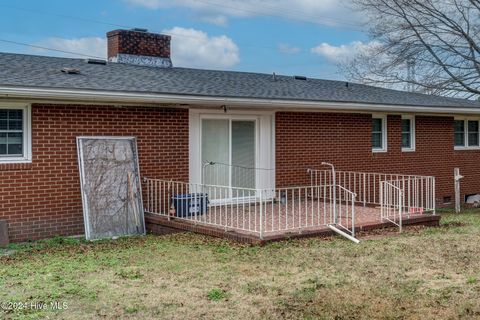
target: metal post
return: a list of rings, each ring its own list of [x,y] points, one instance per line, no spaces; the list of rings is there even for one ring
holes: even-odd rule
[[[402,213],[404,202],[404,194],[401,189],[400,191],[399,189],[399,231],[401,234],[402,230]]]
[[[197,218],[198,220],[197,214],[197,210],[201,210],[200,205],[200,200],[199,198],[200,196],[198,191],[197,188],[198,185],[197,185],[194,184],[188,187],[191,188],[193,186],[193,188],[196,192],[193,193],[194,197],[194,205],[196,206],[194,210],[194,220],[195,218],[194,224],[197,225]],[[200,185],[202,190],[202,195],[205,191],[203,187],[205,185]]]
[[[455,190],[455,209],[456,213],[459,213],[461,209],[460,190],[460,180],[464,177],[460,175],[460,169],[458,168],[454,168],[454,172]]]
[[[325,162],[320,163],[323,165],[329,166],[331,167],[332,175],[333,193],[332,191],[333,203],[333,208],[334,220],[334,224],[337,224],[338,220],[337,219],[336,200],[336,177],[335,168],[333,164]]]
[[[352,211],[351,215],[352,219],[352,237],[355,237],[355,204],[356,194],[353,194],[352,197]]]
[[[380,199],[381,215],[381,219],[382,223],[384,219],[384,209],[385,211],[384,202],[384,190],[384,186],[383,182],[380,182],[379,190],[380,192]]]
[[[363,173],[363,205],[365,208],[366,204],[366,173]]]
[[[262,190],[258,190],[256,191],[260,193],[259,201],[260,200],[260,234],[260,239],[264,240],[263,239],[263,234],[264,230],[263,221],[263,199]]]

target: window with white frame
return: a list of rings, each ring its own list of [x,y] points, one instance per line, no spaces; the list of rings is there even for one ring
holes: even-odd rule
[[[463,120],[455,120],[454,123],[454,142],[456,147],[464,147],[465,145],[465,121]]]
[[[479,122],[477,121],[468,120],[467,122],[468,124],[468,146],[477,147],[479,146]]]
[[[0,163],[5,162],[19,162],[31,160],[31,148],[30,143],[31,139],[30,134],[30,110],[28,106],[18,107],[12,107],[0,105]]]
[[[479,120],[471,119],[454,119],[454,145],[456,149],[480,148],[480,125]]]
[[[384,116],[373,116],[372,119],[372,151],[375,152],[382,152],[387,150],[386,135],[386,117]]]
[[[401,131],[402,145],[402,151],[414,151],[415,149],[415,120],[414,116],[402,116],[401,122],[401,126],[402,132]]]

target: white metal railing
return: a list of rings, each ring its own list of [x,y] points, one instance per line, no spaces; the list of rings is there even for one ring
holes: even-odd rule
[[[353,237],[355,237],[355,206],[356,194],[340,185],[337,185],[336,200],[337,203],[335,215],[336,215],[336,219],[333,224],[338,226],[345,230]]]
[[[269,185],[274,179],[275,173],[275,169],[265,168],[250,167],[238,165],[233,165],[219,162],[207,161],[202,164],[202,183],[209,185],[232,186],[242,188],[253,188],[263,184],[258,182]]]
[[[374,205],[381,205],[380,190],[381,181],[398,181],[398,187],[401,188],[405,198],[405,207],[408,214],[430,212],[435,214],[435,177],[431,176],[408,175],[394,174],[374,173],[347,171],[336,171],[334,178],[331,170],[311,169],[306,170],[310,175],[311,185],[320,185],[330,183],[335,179],[337,184],[342,186],[356,194],[358,203]]]
[[[309,228],[322,227],[330,225],[338,225],[343,229],[353,236],[355,235],[355,195],[348,190],[340,186],[328,185],[320,186],[292,187],[269,189],[261,190],[262,207],[261,208],[262,224],[264,233],[275,232],[301,231]],[[334,193],[338,196],[333,197]]]
[[[355,206],[358,202],[364,205],[379,205],[381,209],[381,218],[401,226],[403,216],[416,213],[435,212],[435,177],[406,175],[336,171],[332,164],[322,163],[331,166],[330,170],[319,170],[309,169],[311,186],[272,188],[258,188],[234,187],[218,184],[200,184],[145,178],[145,212],[161,215],[222,228],[247,232],[261,237],[278,233],[301,232],[310,228],[328,227],[353,241],[359,242],[355,237]],[[217,173],[218,166],[208,165],[216,168],[212,172]],[[237,171],[246,170],[251,172],[252,168],[244,168]],[[229,165],[230,175],[234,169]]]
[[[262,189],[235,188],[224,186],[197,184],[157,179],[144,178],[146,198],[144,202],[145,212],[164,216],[170,219],[172,217],[197,223],[220,227],[226,230],[237,230],[252,233],[262,238],[266,235],[290,232],[301,232],[306,229],[333,226],[337,226],[351,237],[355,237],[355,194],[341,186],[328,185]]]
[[[219,226],[226,229],[237,229],[256,233],[260,233],[260,215],[257,189],[235,188],[223,186],[206,185],[165,180],[144,178],[144,182],[146,186],[146,191],[145,212],[186,220],[209,225]]]
[[[386,220],[398,226],[401,233],[402,229],[402,218],[405,202],[404,194],[401,187],[401,180],[396,180],[394,181],[382,181],[380,185],[381,211],[381,217],[382,221]]]

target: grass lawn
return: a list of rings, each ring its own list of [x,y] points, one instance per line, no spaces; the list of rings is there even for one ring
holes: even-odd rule
[[[286,241],[259,247],[243,246],[194,234],[179,234],[164,236],[151,236],[90,243],[70,238],[61,238],[9,247],[16,252],[0,258],[0,302],[27,302],[29,306],[0,314],[8,319],[159,319],[212,319],[305,319],[436,319],[455,318],[480,319],[480,211],[470,211],[459,215],[444,213],[441,228],[416,228],[388,237],[381,235],[364,235],[359,246],[341,238]],[[53,311],[48,304],[54,300],[67,309]],[[48,303],[46,310],[32,308],[30,303]]]

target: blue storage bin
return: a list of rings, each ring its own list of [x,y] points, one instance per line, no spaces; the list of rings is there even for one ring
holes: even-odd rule
[[[207,212],[209,202],[208,198],[208,194],[204,193],[192,193],[190,194],[181,194],[172,196],[172,201],[177,217],[188,217],[196,215],[201,215]]]

